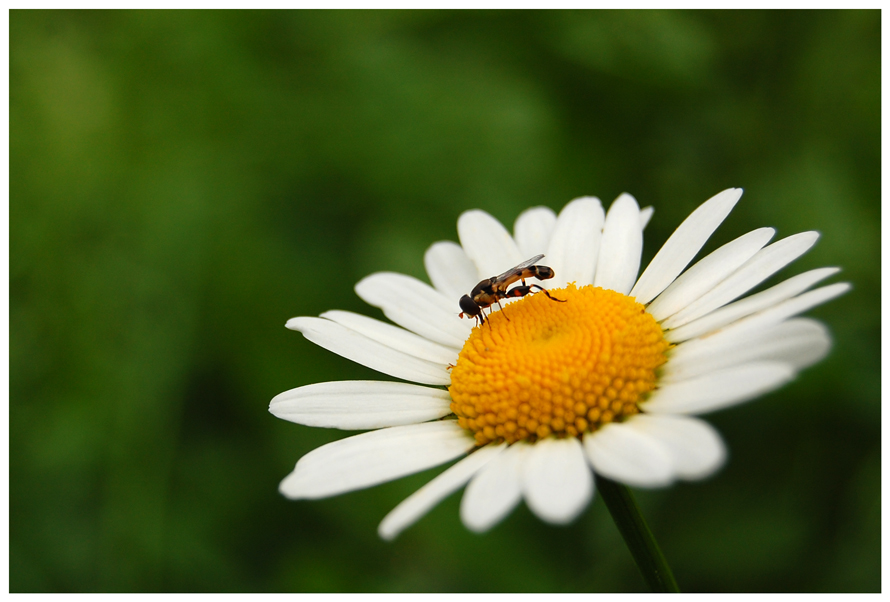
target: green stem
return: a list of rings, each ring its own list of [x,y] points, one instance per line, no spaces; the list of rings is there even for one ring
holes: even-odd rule
[[[669,566],[643,517],[632,493],[628,487],[598,476],[597,486],[608,509],[645,580],[654,593],[679,593],[680,591]]]

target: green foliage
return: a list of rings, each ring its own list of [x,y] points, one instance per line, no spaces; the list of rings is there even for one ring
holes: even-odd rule
[[[830,358],[775,395],[712,416],[732,452],[727,468],[707,482],[636,494],[650,524],[684,591],[878,591],[880,587],[880,259],[880,13],[876,11],[736,12],[490,11],[10,12],[10,588],[14,591],[638,591],[645,588],[600,499],[568,529],[542,524],[522,506],[489,534],[477,537],[460,526],[455,495],[391,544],[377,539],[375,526],[388,510],[432,476],[427,473],[328,500],[289,503],[276,488],[301,455],[343,433],[291,425],[266,413],[267,401],[281,391],[312,382],[381,376],[318,348],[282,327],[288,318],[338,308],[381,316],[354,296],[352,284],[372,271],[393,270],[423,277],[422,253],[434,240],[456,239],[455,220],[467,208],[484,208],[509,226],[523,208],[543,204],[558,209],[573,197],[595,193],[607,203],[626,190],[657,211],[646,232],[645,262],[693,207],[726,187],[745,186],[747,194],[708,248],[758,226],[775,225],[782,237],[808,228],[822,231],[821,244],[782,275],[838,264],[854,291],[811,313],[828,323],[837,340]]]

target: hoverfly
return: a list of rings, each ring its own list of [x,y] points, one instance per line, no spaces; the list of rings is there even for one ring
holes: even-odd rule
[[[485,321],[483,309],[495,304],[502,310],[499,300],[514,297],[522,297],[530,293],[535,288],[541,291],[553,301],[564,302],[551,296],[547,290],[536,284],[526,285],[526,278],[534,278],[541,280],[553,278],[554,272],[550,267],[534,264],[545,256],[540,254],[508,270],[501,275],[482,280],[474,287],[469,295],[462,296],[458,303],[462,310],[459,317],[469,316],[476,317],[483,325]],[[509,285],[521,280],[522,284],[507,291]]]

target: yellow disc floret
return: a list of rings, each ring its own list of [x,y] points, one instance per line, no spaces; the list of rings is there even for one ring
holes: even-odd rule
[[[451,373],[451,407],[462,427],[472,432],[479,446],[495,441],[533,440],[551,435],[562,437],[579,435],[638,412],[638,404],[655,385],[655,371],[665,360],[665,352],[669,347],[657,322],[631,297],[599,287],[569,285],[549,292],[565,303],[555,302],[543,294],[533,294],[492,313],[483,325],[475,327],[465,344]]]

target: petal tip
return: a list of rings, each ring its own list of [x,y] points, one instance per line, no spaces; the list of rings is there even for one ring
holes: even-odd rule
[[[727,200],[733,204],[735,204],[742,196],[745,191],[741,188],[730,188],[720,194],[725,194]]]
[[[288,320],[285,325],[286,328],[291,330],[298,331],[302,331],[302,317],[295,317]]]
[[[378,528],[378,535],[383,541],[390,542],[396,539],[396,538],[400,533],[400,531],[395,529],[385,520],[381,523]]]
[[[594,196],[583,196],[572,199],[563,209],[563,212],[568,206],[583,205],[588,205],[602,207],[602,202],[598,197]]]
[[[289,474],[280,482],[278,490],[280,494],[289,499],[293,500],[302,499],[304,496],[301,490],[300,481],[296,474],[296,469]]]

